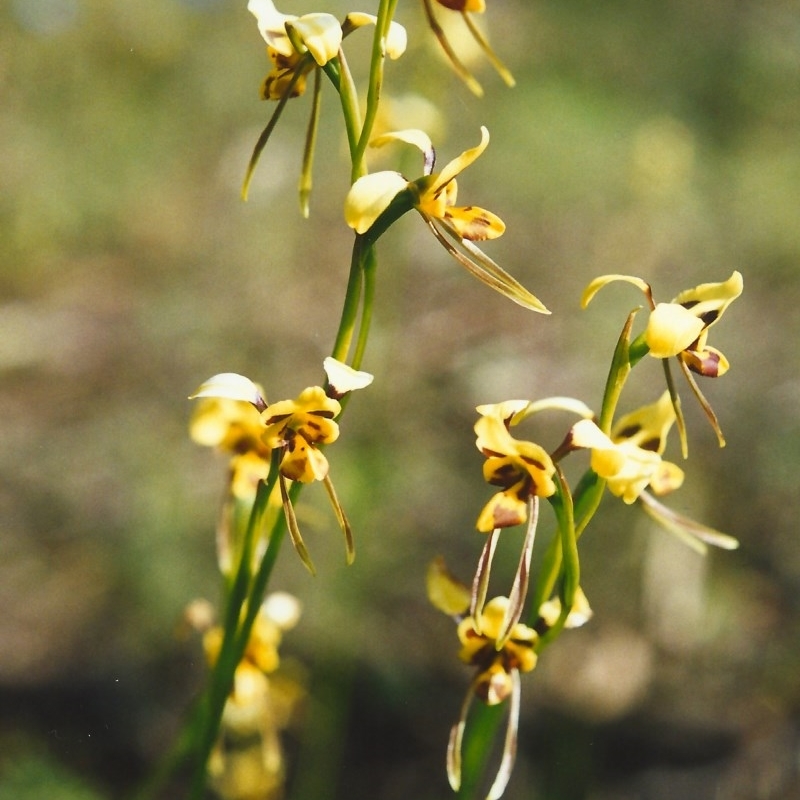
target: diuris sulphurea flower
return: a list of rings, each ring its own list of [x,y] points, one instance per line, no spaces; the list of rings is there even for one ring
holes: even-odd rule
[[[248,9],[256,18],[259,30],[267,46],[267,53],[273,67],[262,83],[260,93],[262,99],[277,101],[277,105],[267,125],[257,140],[247,168],[242,188],[242,198],[246,199],[257,162],[273,131],[288,100],[305,93],[307,75],[314,70],[314,96],[308,125],[299,187],[301,211],[308,218],[312,167],[319,120],[321,87],[320,70],[326,70],[337,85],[344,58],[341,48],[343,39],[358,28],[375,24],[377,19],[374,15],[358,12],[349,13],[341,23],[333,15],[326,13],[309,13],[301,16],[282,14],[271,0],[249,0]],[[405,28],[392,20],[388,26],[383,43],[384,54],[392,59],[399,58],[406,49],[407,37]]]
[[[415,146],[423,153],[423,176],[410,181],[396,171],[380,171],[361,177],[353,183],[345,202],[345,220],[358,234],[369,235],[377,230],[377,238],[384,230],[385,215],[392,213],[399,199],[405,200],[403,211],[416,208],[436,238],[455,259],[473,275],[484,283],[520,305],[542,313],[549,313],[544,304],[477,247],[472,242],[494,239],[504,234],[505,225],[499,217],[490,211],[475,205],[456,206],[458,192],[457,177],[484,152],[489,143],[489,131],[482,126],[480,143],[447,163],[441,171],[435,172],[436,154],[430,139],[422,130],[412,129],[383,134],[372,142],[372,146],[382,146],[392,142],[401,142]]]
[[[447,753],[447,772],[450,785],[457,792],[461,785],[461,764],[463,739],[468,712],[475,697],[488,705],[498,705],[509,701],[508,719],[500,766],[486,799],[501,797],[508,783],[515,759],[521,697],[520,673],[529,672],[535,668],[538,657],[535,649],[540,637],[535,630],[521,623],[515,624],[507,636],[504,632],[510,602],[507,597],[498,596],[489,601],[481,611],[478,618],[468,614],[470,593],[468,588],[457,580],[447,569],[442,559],[438,558],[430,565],[427,575],[428,597],[435,607],[452,617],[457,624],[457,635],[461,646],[458,655],[461,661],[476,669],[463,703],[459,719],[451,730]]]
[[[585,309],[600,289],[613,282],[622,281],[634,285],[644,293],[651,311],[645,330],[637,340],[631,344],[631,352],[637,359],[646,353],[663,360],[672,402],[675,409],[684,457],[688,452],[679,400],[673,388],[667,359],[675,357],[692,391],[703,409],[717,436],[720,446],[724,446],[725,440],[715,414],[691,373],[707,377],[719,377],[729,370],[729,362],[719,350],[707,344],[709,330],[722,316],[731,303],[740,296],[743,290],[742,274],[735,270],[726,281],[704,283],[680,293],[669,303],[656,303],[650,284],[635,276],[613,274],[601,276],[592,281],[584,291],[581,302]]]
[[[189,399],[221,399],[253,406],[256,416],[248,415],[247,443],[251,443],[264,462],[277,463],[277,482],[288,529],[294,546],[307,568],[313,573],[314,568],[298,527],[297,520],[288,490],[288,482],[310,483],[316,481],[322,482],[326,489],[339,525],[345,537],[347,561],[351,564],[355,555],[352,532],[330,478],[328,461],[320,446],[332,443],[339,437],[339,427],[335,419],[341,412],[340,401],[331,395],[339,397],[357,388],[362,388],[371,382],[373,376],[352,369],[334,359],[325,359],[329,392],[319,386],[307,387],[297,398],[268,404],[259,387],[246,377],[233,373],[225,373],[214,376],[204,383]],[[200,443],[221,444],[208,438]],[[262,475],[259,480],[266,480],[269,475]]]

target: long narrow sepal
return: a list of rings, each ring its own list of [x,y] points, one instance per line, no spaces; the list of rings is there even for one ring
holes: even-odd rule
[[[484,53],[505,84],[509,87],[513,87],[517,84],[510,71],[498,57],[477,25],[469,12],[464,11],[462,14],[464,21],[475,41]]]
[[[718,441],[720,447],[725,447],[726,442],[719,423],[718,418],[700,389],[691,372],[683,360],[679,358],[679,363],[682,371],[693,392],[710,423],[717,437]]]
[[[467,716],[474,698],[473,688],[471,685],[462,704],[458,722],[451,729],[447,747],[446,768],[449,783],[454,792],[458,792],[461,786],[462,772],[462,748]]]
[[[693,549],[705,556],[708,544],[722,549],[731,550],[739,548],[739,541],[731,536],[723,533],[669,509],[653,497],[648,491],[640,493],[639,499],[646,513],[655,521]]]
[[[437,239],[454,258],[471,274],[485,284],[519,305],[539,313],[547,314],[551,313],[542,302],[470,241],[462,238],[455,229],[440,220],[434,221],[426,215],[422,215]],[[458,250],[445,235],[446,234],[467,252],[468,256]]]
[[[678,432],[681,449],[681,454],[684,459],[688,458],[688,438],[686,424],[682,409],[682,405],[680,397],[675,386],[670,366],[669,359],[662,359],[663,367],[668,391],[675,414],[676,428]]]
[[[312,562],[308,551],[301,536],[295,512],[287,490],[285,477],[279,474],[279,482],[284,513],[288,530],[292,543],[305,566],[312,575],[316,575],[316,571]]]
[[[309,64],[313,60],[310,54],[306,53],[304,57],[298,61],[291,79],[287,86],[266,126],[260,135],[257,141],[247,167],[241,191],[242,200],[247,200],[250,186],[255,169],[261,155],[288,101],[292,95],[293,88]]]
[[[320,114],[321,102],[321,74],[319,70],[314,70],[315,76],[311,110],[306,135],[300,179],[298,188],[301,211],[304,218],[308,218],[310,211],[309,204],[312,187],[312,172]]]
[[[479,97],[483,97],[483,90],[480,84],[461,61],[456,54],[434,14],[431,4],[431,0],[423,0],[423,4],[428,24],[438,41],[449,61],[453,69],[458,76],[475,96]]]
[[[519,670],[513,668],[510,672],[512,688],[509,700],[510,704],[509,715],[504,742],[501,762],[494,780],[485,800],[499,800],[502,796],[510,779],[516,757],[520,710],[521,704],[521,683]]]
[[[528,523],[518,566],[513,585],[509,597],[509,601],[495,646],[497,651],[502,650],[510,637],[514,628],[521,618],[528,590],[530,575],[530,567],[539,513],[539,499],[536,495],[529,498]]]
[[[470,612],[476,632],[481,633],[480,621],[488,590],[493,558],[500,532],[500,528],[495,528],[487,537],[481,554],[473,581],[470,604]]]
[[[338,523],[344,536],[346,549],[346,563],[349,565],[353,563],[355,556],[355,550],[352,529],[342,507],[329,476],[327,474],[323,479],[323,484],[327,492]]]

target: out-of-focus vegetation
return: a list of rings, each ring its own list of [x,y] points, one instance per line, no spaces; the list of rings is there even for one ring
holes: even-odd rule
[[[304,617],[282,646],[308,669],[309,702],[291,737],[290,799],[447,797],[443,748],[470,674],[457,660],[453,627],[424,600],[424,566],[439,552],[466,578],[482,544],[473,521],[487,495],[472,434],[475,403],[569,393],[596,405],[618,324],[597,323],[640,302],[624,286],[603,292],[587,313],[577,307],[582,286],[599,273],[628,271],[649,280],[662,300],[699,282],[743,272],[746,290],[714,337],[733,369],[707,389],[729,440],[724,451],[687,397],[692,457],[676,506],[741,539],[742,549],[702,559],[630,509],[609,502],[583,544],[582,583],[596,614],[590,626],[563,637],[526,681],[519,759],[508,798],[793,798],[800,794],[800,545],[797,534],[800,451],[800,7],[788,1],[493,0],[487,19],[493,42],[518,79],[510,91],[487,69],[479,73],[488,97],[475,101],[442,64],[417,2],[400,3],[412,48],[389,72],[389,86],[421,94],[441,109],[438,151],[444,160],[477,142],[479,124],[489,125],[493,143],[459,188],[505,218],[509,231],[486,249],[555,311],[547,320],[517,308],[470,280],[411,218],[382,241],[375,334],[365,363],[376,384],[352,400],[331,466],[355,530],[358,559],[346,569],[339,536],[322,492],[306,491],[299,511],[319,574],[312,580],[287,547],[272,584],[303,599]],[[217,599],[214,530],[226,465],[187,441],[188,393],[215,371],[238,371],[264,383],[269,398],[288,397],[317,380],[334,335],[351,244],[341,213],[347,178],[332,93],[323,98],[325,144],[317,159],[311,223],[300,218],[295,190],[308,103],[294,100],[262,159],[247,205],[238,196],[248,154],[271,109],[257,100],[267,58],[246,5],[222,0],[8,0],[0,6],[0,472],[0,799],[120,797],[132,789],[167,747],[205,670],[199,642],[174,635],[184,605],[197,596]],[[630,400],[651,401],[662,385],[653,363],[653,388]]]

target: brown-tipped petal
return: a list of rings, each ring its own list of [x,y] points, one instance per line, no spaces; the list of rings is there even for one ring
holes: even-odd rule
[[[353,563],[355,556],[354,540],[351,527],[342,507],[329,476],[327,474],[322,481],[326,489],[333,509],[340,527],[344,536],[346,548],[346,561],[348,565]]]
[[[512,588],[509,597],[509,603],[495,645],[497,651],[502,650],[510,637],[522,614],[527,594],[530,574],[530,566],[539,514],[539,498],[534,496],[529,499],[529,520],[517,570]]]
[[[486,800],[499,800],[502,796],[510,779],[516,756],[520,709],[521,703],[521,684],[519,670],[513,669],[510,673],[512,688],[510,699],[509,715],[501,762],[494,781],[487,795]]]
[[[470,602],[470,612],[476,632],[481,633],[480,621],[488,591],[492,563],[497,542],[499,538],[500,528],[495,528],[488,536],[481,554],[473,581]]]
[[[293,546],[294,546],[304,565],[313,576],[316,572],[307,549],[301,536],[296,516],[286,486],[286,480],[283,475],[279,475],[279,481],[284,512],[287,526]]]
[[[725,448],[726,442],[716,415],[694,379],[692,374],[687,366],[682,359],[678,359],[681,369],[695,396],[706,415],[717,437],[719,446]]]

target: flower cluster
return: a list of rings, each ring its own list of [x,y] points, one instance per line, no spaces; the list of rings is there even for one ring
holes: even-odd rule
[[[191,397],[202,401],[195,413],[190,428],[193,438],[200,444],[216,446],[233,452],[230,483],[232,495],[254,501],[258,485],[264,483],[270,475],[272,460],[277,459],[275,478],[288,529],[294,545],[305,565],[313,574],[314,568],[300,533],[287,482],[310,483],[318,480],[325,486],[336,517],[345,537],[347,559],[350,564],[355,556],[352,532],[329,475],[329,463],[320,446],[335,442],[339,435],[339,428],[335,419],[341,412],[340,398],[354,389],[369,385],[373,377],[367,373],[355,371],[333,359],[326,359],[325,365],[328,376],[328,390],[318,386],[305,388],[297,398],[268,404],[259,386],[246,377],[233,373],[221,373],[207,380]]]
[[[279,735],[288,724],[303,693],[302,685],[294,678],[280,670],[279,648],[283,635],[297,624],[301,611],[299,601],[287,593],[277,592],[269,595],[260,607],[242,658],[236,667],[232,689],[226,701],[222,718],[222,728],[225,735],[219,738],[211,755],[209,770],[212,785],[219,797],[232,799],[244,796],[277,797],[284,780],[285,768],[284,755]],[[213,667],[218,659],[224,634],[220,626],[214,625],[205,629],[203,636],[203,646],[209,666]]]
[[[298,688],[282,696],[277,674],[280,638],[298,620],[299,604],[283,595],[272,595],[261,605],[285,529],[307,570],[315,571],[299,527],[295,506],[303,485],[322,483],[345,541],[346,563],[354,561],[353,533],[331,480],[327,448],[340,438],[340,417],[351,391],[369,386],[373,376],[361,370],[373,312],[378,241],[402,215],[415,210],[438,243],[475,278],[520,306],[547,315],[546,306],[477,246],[505,234],[505,223],[497,214],[459,198],[461,176],[487,149],[491,136],[482,125],[479,142],[439,167],[431,137],[405,118],[379,131],[385,67],[407,50],[406,30],[393,20],[398,0],[381,0],[377,16],[355,11],[340,19],[329,13],[282,14],[271,0],[248,0],[272,66],[261,87],[261,98],[272,102],[270,118],[253,150],[242,190],[245,198],[254,169],[289,100],[304,95],[312,78],[313,94],[300,178],[300,206],[307,217],[323,85],[332,87],[340,104],[350,160],[350,181],[344,204],[344,220],[354,234],[350,272],[331,358],[325,360],[326,381],[271,404],[261,386],[237,373],[218,373],[198,387],[189,433],[197,443],[224,451],[230,458],[226,501],[218,528],[219,564],[225,578],[225,624],[204,626],[205,655],[215,674],[209,691],[206,726],[199,735],[203,782],[209,754],[211,777],[220,796],[274,796],[282,783],[283,759],[276,733],[285,725]],[[463,745],[468,719],[507,703],[508,713],[501,761],[487,798],[497,800],[506,788],[514,761],[519,721],[522,675],[533,671],[544,648],[566,629],[584,624],[593,614],[582,588],[578,543],[607,491],[627,505],[637,503],[654,519],[701,551],[708,544],[735,548],[736,540],[669,510],[657,499],[679,488],[687,478],[684,470],[665,458],[672,426],[678,430],[684,456],[688,453],[680,400],[669,369],[674,358],[724,444],[719,425],[693,376],[718,377],[730,369],[725,355],[708,344],[709,331],[743,290],[742,274],[734,272],[728,280],[683,291],[668,303],[656,303],[649,283],[629,275],[601,275],[586,288],[581,302],[585,308],[601,288],[621,280],[642,290],[650,307],[646,326],[638,338],[630,335],[638,309],[629,314],[615,348],[599,412],[569,396],[478,405],[474,433],[485,482],[493,489],[475,519],[483,544],[470,587],[453,578],[440,558],[428,569],[427,590],[432,604],[455,620],[459,659],[474,671],[448,747],[447,769],[451,787],[461,789],[463,759],[474,758]],[[509,87],[515,79],[495,54],[474,17],[486,11],[486,0],[421,0],[426,21],[458,75],[476,95],[483,91],[441,24],[448,17],[463,26]],[[621,393],[631,371],[648,354],[663,361],[667,388],[656,401],[625,414],[617,414]],[[520,424],[546,410],[577,415],[554,450],[518,434]],[[518,564],[509,590],[489,591],[496,548],[524,527]],[[421,153],[421,171],[411,178],[394,169],[369,171],[373,148],[414,147]],[[347,37],[368,25],[374,30],[366,87],[361,90],[347,61]],[[536,571],[531,568],[539,519],[549,506],[555,527]],[[572,486],[561,462],[580,452],[589,466]],[[243,745],[257,738],[259,769],[245,761]],[[243,789],[235,775],[258,774],[260,783]]]
[[[476,669],[458,723],[453,727],[448,752],[448,773],[454,790],[460,787],[463,737],[473,697],[490,706],[509,701],[509,720],[501,765],[488,797],[501,797],[513,764],[519,709],[520,674],[534,670],[541,648],[566,629],[582,625],[593,615],[581,586],[577,541],[607,490],[628,505],[638,501],[651,517],[702,553],[708,543],[728,549],[738,546],[736,540],[667,509],[655,498],[678,489],[686,478],[683,469],[663,458],[670,430],[678,419],[675,393],[668,389],[654,402],[614,419],[617,401],[632,367],[648,352],[658,358],[678,357],[689,370],[716,377],[729,367],[722,354],[706,345],[707,330],[742,291],[741,278],[738,272],[722,284],[705,284],[680,294],[671,304],[652,304],[653,310],[646,329],[636,342],[630,343],[631,314],[620,338],[607,383],[602,412],[598,417],[581,401],[563,396],[536,401],[512,400],[477,407],[476,446],[484,457],[483,478],[500,489],[479,512],[476,528],[487,536],[470,589],[455,579],[438,558],[428,571],[428,595],[433,605],[456,619],[460,659]],[[492,561],[501,530],[527,525],[522,552],[510,592],[487,601]],[[540,444],[516,438],[511,430],[535,413],[547,410],[568,411],[581,417],[569,429],[561,445],[550,454]],[[558,530],[545,557],[527,622],[523,620],[529,587],[529,578],[540,499],[547,499],[554,511]],[[559,462],[576,451],[588,451],[590,467],[574,490],[569,487]],[[589,285],[583,299],[586,306],[598,289],[614,280],[625,280],[651,292],[641,279],[607,275]]]

